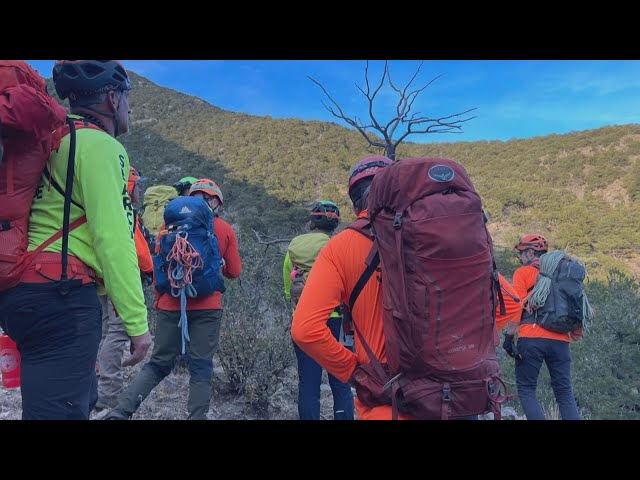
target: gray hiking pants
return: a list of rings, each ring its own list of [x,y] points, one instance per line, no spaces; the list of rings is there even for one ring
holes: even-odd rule
[[[186,353],[190,376],[188,405],[189,419],[204,420],[209,410],[212,392],[213,358],[218,349],[222,314],[222,309],[212,309],[208,310],[192,310],[187,312],[190,341],[187,346]],[[130,417],[149,394],[172,370],[181,351],[181,329],[178,325],[180,318],[180,311],[158,310],[152,357],[118,399],[118,404],[115,410],[119,416]]]
[[[118,397],[124,388],[124,383],[122,362],[124,351],[129,343],[129,338],[120,319],[116,314],[113,305],[106,295],[99,296],[102,307],[102,337],[98,357],[99,378],[98,383],[98,401],[96,405],[99,408],[113,408],[117,403]]]

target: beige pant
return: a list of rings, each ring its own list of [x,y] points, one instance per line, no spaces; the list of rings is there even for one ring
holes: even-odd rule
[[[117,398],[124,388],[124,383],[122,362],[124,351],[130,341],[120,318],[116,314],[112,303],[106,295],[99,296],[102,306],[102,338],[98,356],[99,377],[98,382],[98,401],[97,406],[103,408],[113,408],[117,403]]]

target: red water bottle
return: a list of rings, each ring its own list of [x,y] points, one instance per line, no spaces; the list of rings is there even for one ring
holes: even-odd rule
[[[20,354],[14,341],[7,334],[2,334],[0,337],[0,367],[2,375],[2,383],[5,388],[16,388],[20,386]]]

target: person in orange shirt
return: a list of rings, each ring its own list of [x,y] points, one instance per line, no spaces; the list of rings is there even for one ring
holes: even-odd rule
[[[222,316],[222,294],[216,290],[213,294],[195,298],[187,298],[189,341],[186,351],[190,374],[188,406],[189,420],[205,420],[210,407],[213,366],[213,357],[218,348]],[[129,419],[140,404],[159,383],[172,371],[181,349],[182,336],[179,324],[181,313],[180,299],[168,294],[162,294],[156,291],[155,306],[157,310],[156,330],[152,357],[125,391],[119,397],[117,407],[107,415],[106,419]],[[200,179],[191,186],[189,195],[203,198],[214,212],[214,232],[218,242],[220,254],[223,260],[222,273],[226,278],[238,278],[241,272],[241,259],[239,254],[237,238],[231,226],[217,215],[218,211],[224,200],[221,190],[214,181],[207,179]],[[163,225],[156,244],[156,252],[159,251]]]
[[[122,359],[124,351],[129,339],[121,319],[114,308],[113,304],[107,295],[99,295],[102,308],[102,336],[98,354],[98,399],[94,408],[100,410],[116,407],[118,395],[124,390],[124,383]],[[137,213],[136,206],[141,198],[140,191],[140,183],[144,181],[146,177],[141,177],[134,167],[130,167],[128,181],[128,191],[134,213],[135,221],[134,240],[138,259],[138,263],[142,277],[152,275],[153,265],[148,245],[141,230],[140,219]]]
[[[331,238],[318,255],[307,279],[305,288],[294,313],[291,331],[292,338],[299,348],[310,356],[335,377],[344,382],[350,379],[357,365],[370,363],[370,359],[364,348],[359,335],[354,336],[355,352],[344,346],[332,335],[326,321],[336,304],[344,303],[349,306],[349,298],[366,267],[365,260],[371,249],[372,240],[352,229],[347,228]],[[359,301],[354,304],[353,317],[358,319],[358,328],[374,354],[383,364],[386,360],[381,283],[379,275],[372,275],[359,294]],[[365,218],[367,214],[367,201],[372,180],[377,173],[394,162],[385,157],[375,156],[365,158],[355,164],[349,179],[349,195],[358,218]],[[366,405],[356,396],[355,405],[358,420],[392,420],[392,406],[388,404],[371,407]],[[520,304],[518,299],[512,298],[504,318],[504,324],[519,314]],[[504,291],[514,294],[504,277],[500,276]],[[413,418],[400,412],[397,419],[408,420]],[[506,294],[505,303],[509,300]]]
[[[306,285],[293,316],[291,335],[298,347],[315,360],[330,373],[344,383],[348,381],[358,363],[366,364],[370,361],[358,335],[354,335],[355,353],[337,340],[326,323],[335,307],[341,303],[348,305],[350,295],[366,266],[365,261],[373,242],[357,231],[347,228],[330,239],[317,257],[306,281]],[[385,363],[381,282],[373,275],[366,283],[359,296],[360,300],[354,304],[353,317],[359,320],[358,327],[377,358]],[[358,218],[367,217],[367,199],[372,179],[379,171],[392,163],[390,159],[374,155],[359,161],[353,168],[349,181],[349,195]],[[366,406],[356,397],[354,402],[358,420],[380,420],[392,418],[392,405],[382,405],[375,407]],[[399,419],[411,419],[400,412]]]
[[[579,420],[580,416],[572,389],[571,378],[571,361],[569,343],[572,338],[570,334],[553,332],[536,324],[534,314],[523,308],[519,326],[517,349],[513,339],[514,335],[507,333],[503,347],[510,355],[515,357],[515,370],[518,395],[528,420],[545,420],[545,415],[536,397],[537,381],[543,360],[546,364],[550,375],[552,388],[563,420]],[[528,234],[523,236],[515,246],[518,257],[522,265],[514,272],[513,285],[519,297],[524,300],[534,287],[540,266],[540,256],[548,251],[548,241],[540,234]]]

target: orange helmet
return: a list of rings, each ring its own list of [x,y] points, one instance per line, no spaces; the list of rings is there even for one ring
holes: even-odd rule
[[[536,234],[526,234],[520,238],[518,243],[515,245],[515,249],[522,251],[529,249],[536,251],[547,251],[549,247],[546,239],[542,235]]]
[[[189,192],[189,196],[193,195],[194,192],[200,191],[204,193],[214,197],[218,197],[220,204],[223,204],[223,195],[218,185],[213,181],[209,179],[198,179],[190,188]]]

